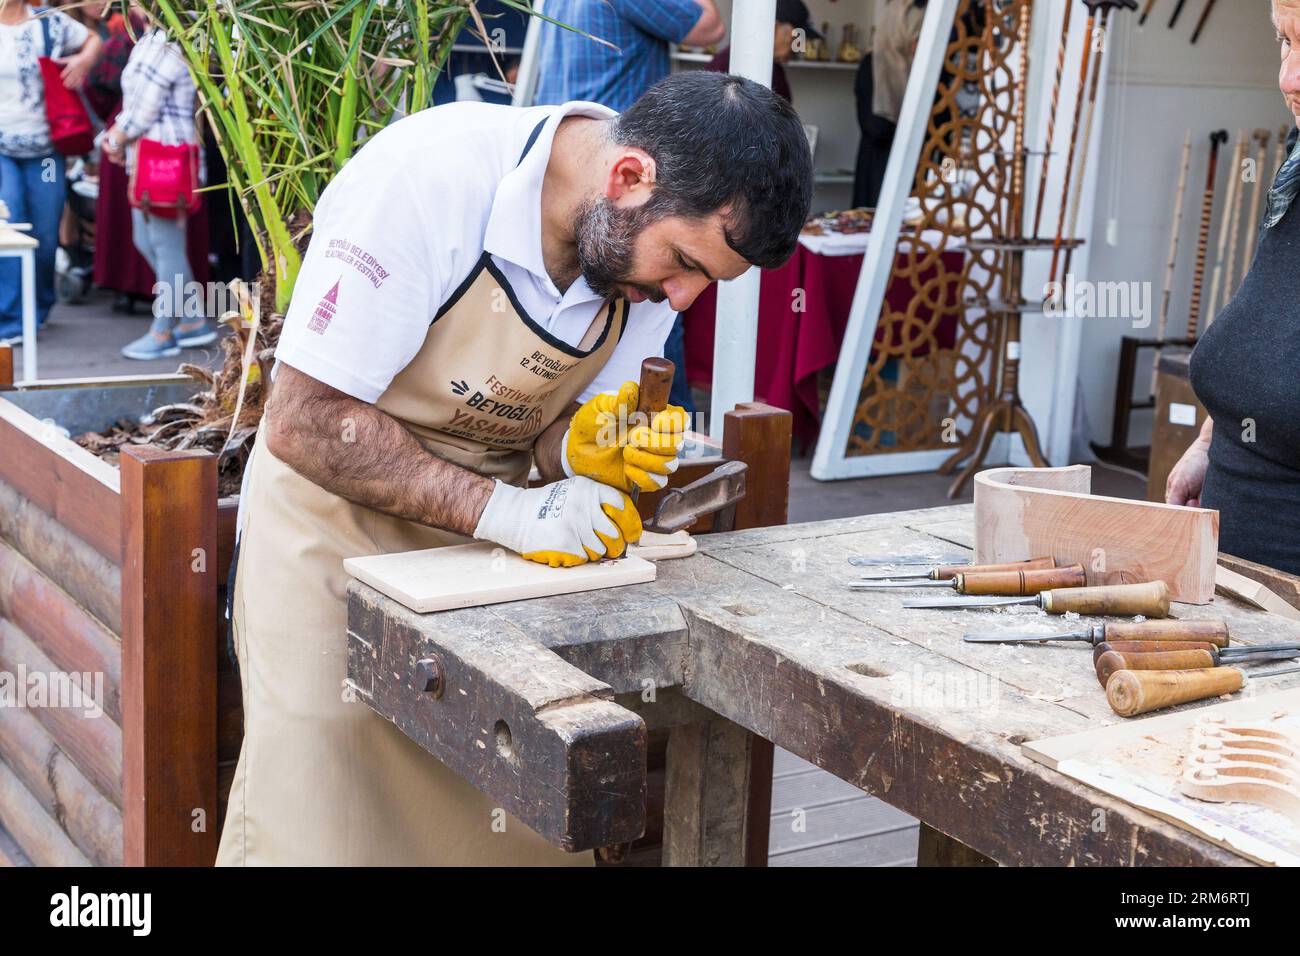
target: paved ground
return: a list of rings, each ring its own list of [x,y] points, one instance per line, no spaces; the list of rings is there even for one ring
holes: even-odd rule
[[[784,751],[777,754],[772,813],[771,862],[773,866],[845,865],[858,866],[909,866],[915,864],[917,824],[912,818]],[[83,305],[58,307],[38,342],[40,378],[84,377],[174,371],[180,361],[211,364],[218,354],[215,348],[188,350],[182,357],[140,363],[121,357],[117,349],[148,329],[149,317],[144,311],[131,318],[112,313],[109,307],[111,296],[99,294]],[[934,474],[903,475],[824,483],[810,478],[808,458],[794,462],[790,494],[791,523],[948,505],[946,493],[950,478]],[[1145,483],[1129,474],[1095,466],[1093,487],[1100,494],[1141,499],[1145,493]],[[959,502],[971,501],[969,486]]]

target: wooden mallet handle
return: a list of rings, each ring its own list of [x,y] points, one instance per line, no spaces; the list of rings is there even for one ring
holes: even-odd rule
[[[1244,676],[1240,670],[1230,667],[1186,671],[1166,670],[1121,670],[1114,673],[1106,684],[1107,699],[1114,712],[1120,716],[1129,717],[1180,704],[1236,692],[1244,686]]]
[[[1108,641],[1097,645],[1093,651],[1094,663],[1109,651],[1130,654],[1146,654],[1159,652],[1193,650],[1209,651],[1217,658],[1217,646],[1211,642],[1175,641]]]
[[[1167,652],[1128,653],[1113,651],[1106,652],[1094,663],[1099,683],[1105,688],[1112,674],[1122,670],[1142,671],[1163,670],[1175,671],[1214,668],[1218,662],[1216,656],[1206,650],[1180,650]]]
[[[1086,585],[1086,577],[1082,565],[1076,564],[1062,568],[958,574],[955,579],[957,593],[971,595],[1003,595],[1026,596],[1053,589],[1080,588]]]
[[[650,425],[655,415],[666,408],[668,402],[675,371],[675,364],[666,358],[652,357],[643,360],[640,378],[637,412],[646,418],[645,424]]]
[[[1207,642],[1221,648],[1229,646],[1229,630],[1226,622],[1219,620],[1194,621],[1190,620],[1155,620],[1157,621],[1107,623],[1104,636],[1108,642],[1123,641],[1178,641]]]
[[[1065,589],[1046,591],[1040,595],[1041,605],[1048,613],[1061,614],[1072,612],[1084,615],[1133,616],[1141,615],[1150,618],[1164,618],[1168,616],[1170,601],[1168,587],[1162,580],[1148,583]]]

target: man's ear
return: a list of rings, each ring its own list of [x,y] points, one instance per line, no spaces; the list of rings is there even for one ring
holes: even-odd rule
[[[656,182],[656,170],[655,161],[644,151],[629,147],[619,153],[610,169],[605,185],[604,193],[607,198],[616,202],[622,199],[630,200],[630,205],[638,205],[647,199]]]

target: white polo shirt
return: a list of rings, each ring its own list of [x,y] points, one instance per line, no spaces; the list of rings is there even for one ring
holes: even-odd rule
[[[594,103],[576,102],[528,109],[469,102],[431,108],[400,120],[371,138],[326,188],[317,205],[310,244],[297,279],[276,354],[278,360],[356,398],[373,404],[420,349],[438,309],[468,276],[486,249],[531,318],[556,338],[577,347],[603,303],[580,276],[562,295],[546,273],[541,246],[541,188],[556,128],[565,115],[611,118],[616,113]],[[626,330],[603,369],[582,395],[581,400],[638,378],[642,359],[660,354],[676,315],[667,301],[632,303]],[[546,123],[521,164],[520,157],[530,134],[543,118]]]

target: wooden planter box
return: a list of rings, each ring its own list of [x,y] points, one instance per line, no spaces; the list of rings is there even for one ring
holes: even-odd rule
[[[218,682],[227,674],[219,596],[230,558],[236,501],[217,501],[216,459],[205,452],[170,452],[138,445],[123,453],[120,472],[74,444],[55,423],[77,434],[194,394],[196,384],[181,376],[49,382],[13,388],[9,350],[0,348],[0,674],[7,674],[25,705],[0,710],[0,861],[46,865],[209,865],[214,860],[219,832],[218,781]],[[85,710],[42,705],[24,692],[47,675],[89,672],[102,682],[102,714],[87,717]],[[233,711],[235,754],[222,753],[228,764],[238,755],[238,710]]]

